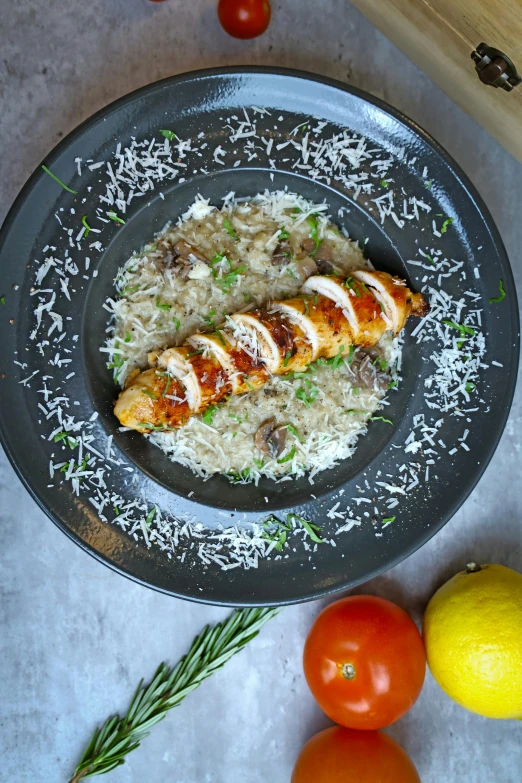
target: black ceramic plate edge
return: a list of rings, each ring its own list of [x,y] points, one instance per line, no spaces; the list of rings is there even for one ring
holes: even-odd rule
[[[389,557],[385,564],[367,572],[365,582],[393,567],[415,552],[447,523],[469,496],[481,478],[497,447],[507,421],[514,394],[519,360],[519,319],[516,292],[513,275],[502,240],[489,211],[472,182],[444,148],[436,141],[417,123],[383,101],[359,89],[330,78],[298,70],[272,67],[237,67],[211,68],[179,74],[145,86],[122,97],[101,109],[74,129],[43,159],[42,163],[50,163],[88,128],[108,113],[116,110],[140,96],[162,88],[166,84],[188,79],[212,76],[250,74],[270,74],[310,80],[354,95],[388,114],[420,138],[439,155],[460,181],[477,208],[498,252],[506,291],[513,303],[511,325],[511,333],[515,343],[511,378],[506,394],[508,402],[497,419],[497,437],[492,441],[479,469],[464,486],[462,491],[447,513],[438,519],[415,544],[403,550],[395,557]],[[7,442],[5,428],[0,417],[0,435],[7,457],[23,484],[42,510],[69,538],[100,562],[138,583],[164,593],[195,602],[226,606],[257,606],[261,602],[243,601],[216,601],[178,593],[147,582],[102,555],[54,516],[38,493],[33,489],[29,477],[15,461]],[[4,238],[33,184],[41,174],[41,163],[26,182],[9,211],[0,230],[0,251],[4,243]],[[362,580],[356,579],[334,588],[325,588],[295,599],[272,602],[263,602],[263,605],[289,605],[317,599],[356,587]]]

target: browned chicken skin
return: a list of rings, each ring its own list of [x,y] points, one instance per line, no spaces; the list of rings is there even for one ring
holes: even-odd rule
[[[226,328],[215,333],[192,335],[184,346],[167,349],[158,355],[159,368],[152,368],[138,374],[120,395],[115,406],[115,414],[123,425],[142,432],[174,429],[185,425],[190,417],[203,412],[210,406],[224,401],[230,396],[261,388],[271,375],[302,371],[312,361],[320,357],[328,358],[348,354],[352,345],[368,347],[377,344],[386,330],[401,331],[410,314],[424,316],[429,309],[422,295],[411,292],[403,281],[385,273],[359,269],[346,278],[335,275],[312,275],[303,285],[300,296],[284,301],[271,303],[268,308],[232,315]]]

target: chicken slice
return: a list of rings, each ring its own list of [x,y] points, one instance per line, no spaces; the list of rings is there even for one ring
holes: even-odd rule
[[[395,334],[399,333],[404,326],[412,309],[411,293],[406,286],[404,281],[387,273],[367,270],[358,270],[353,272],[353,277],[368,287],[377,300],[381,304]]]
[[[224,330],[210,334],[196,334],[191,336],[188,341],[194,349],[204,351],[206,355],[210,355],[218,361],[227,377],[231,388],[231,394],[236,395],[262,387],[268,379],[268,372],[266,366],[259,358],[255,359],[246,352],[229,333]]]
[[[205,355],[203,348],[195,348],[190,345],[185,345],[165,350],[158,358],[158,365],[166,368],[170,375],[179,380],[185,389],[187,400],[192,412],[195,414],[218,402],[231,393],[231,386],[228,375],[219,361],[214,356]]]
[[[351,276],[344,278],[337,276],[313,276],[306,281],[300,290],[305,294],[320,294],[329,298],[341,309],[350,325],[352,334],[352,342],[363,347],[377,343],[386,330],[391,328],[391,324],[374,296],[361,282],[356,280]]]
[[[297,323],[305,333],[312,350],[311,362],[320,356],[330,358],[336,355],[342,346],[347,348],[353,342],[351,327],[341,309],[330,298],[316,294],[309,296],[302,296],[292,299],[274,303],[274,309],[286,315],[288,319]]]
[[[114,412],[122,425],[141,432],[149,432],[153,430],[163,430],[176,429],[186,424],[192,412],[185,396],[185,392],[181,384],[167,373],[152,368],[138,374],[120,395],[115,405]]]

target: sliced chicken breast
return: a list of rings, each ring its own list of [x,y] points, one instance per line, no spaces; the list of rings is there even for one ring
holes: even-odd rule
[[[375,298],[369,290],[351,276],[344,278],[337,276],[313,276],[306,281],[301,290],[305,293],[311,294],[315,293],[324,295],[333,301],[342,311],[349,323],[352,333],[352,342],[359,345],[364,346],[375,344],[390,325],[382,316],[381,308]]]
[[[404,281],[387,273],[367,270],[358,270],[353,272],[354,278],[369,288],[371,292],[384,309],[383,311],[389,320],[392,329],[396,335],[402,330],[412,309],[411,299],[408,295],[409,291],[406,287]]]
[[[195,414],[207,408],[210,404],[214,404],[230,394],[232,389],[228,374],[220,363],[214,356],[206,354],[203,348],[195,348],[189,344],[179,347],[168,349],[158,357],[158,365],[166,368],[169,373],[181,383],[185,390],[187,400],[191,410]]]
[[[312,350],[311,362],[320,356],[327,358],[334,357],[342,346],[348,347],[353,341],[351,327],[342,311],[332,299],[316,293],[312,295],[306,295],[285,301],[274,303],[274,308],[298,324],[306,335]]]
[[[162,372],[154,367],[138,374],[124,391],[120,394],[114,409],[115,414],[123,426],[142,432],[175,429],[185,425],[193,413],[185,397],[185,391],[179,381],[171,377],[167,372]]]
[[[189,338],[190,345],[196,350],[204,350],[205,354],[213,356],[220,364],[227,377],[231,389],[230,393],[236,395],[262,387],[266,382],[269,374],[265,364],[258,358],[254,359],[239,346],[233,336],[224,330],[212,334],[195,334]]]

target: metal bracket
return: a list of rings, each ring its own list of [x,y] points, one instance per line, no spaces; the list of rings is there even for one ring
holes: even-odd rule
[[[485,84],[495,87],[500,87],[506,91],[510,91],[522,82],[522,77],[517,71],[516,67],[509,57],[499,50],[489,46],[484,43],[480,43],[475,50],[471,53],[471,57],[475,63],[476,70],[481,81]]]

